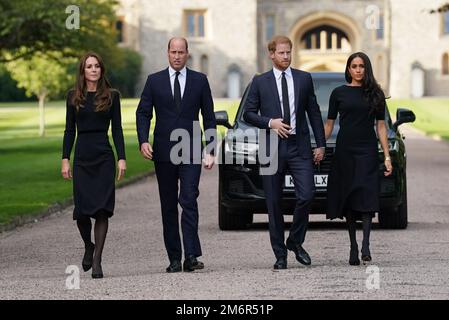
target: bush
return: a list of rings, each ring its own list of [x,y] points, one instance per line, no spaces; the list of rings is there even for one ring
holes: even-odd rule
[[[111,66],[107,66],[108,70],[108,77],[111,83],[114,88],[118,89],[123,97],[135,97],[135,88],[138,81],[141,70],[142,62],[142,58],[139,53],[131,49],[127,48],[120,48],[121,52],[122,50],[123,62],[119,65]]]

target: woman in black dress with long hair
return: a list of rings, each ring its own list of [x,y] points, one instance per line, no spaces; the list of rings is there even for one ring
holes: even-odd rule
[[[110,124],[112,124],[112,134],[118,158],[118,169],[117,180],[121,179],[126,171],[125,149],[121,121],[120,98],[118,91],[112,89],[105,75],[105,67],[100,56],[92,51],[81,57],[77,74],[76,86],[74,90],[69,91],[66,106],[66,123],[63,142],[62,163],[62,176],[66,179],[71,179],[70,156],[74,141],[77,133],[73,165],[73,185],[74,207],[73,218],[76,222],[85,246],[85,251],[82,263],[83,270],[87,271],[92,267],[92,278],[103,278],[101,263],[102,254],[108,228],[108,219],[113,215],[115,202],[115,181],[116,171],[114,154],[109,141],[108,132]],[[91,218],[95,219],[94,233],[95,245],[91,240]]]
[[[340,117],[340,129],[338,133],[335,154],[328,180],[328,203],[327,218],[332,219],[346,217],[350,240],[350,253],[349,264],[354,265],[360,265],[356,236],[356,221],[361,219],[363,227],[363,239],[361,252],[363,264],[371,261],[369,242],[372,218],[375,212],[379,212],[379,200],[380,184],[377,139],[374,124],[383,150],[385,167],[384,176],[392,174],[392,166],[389,154],[387,131],[385,123],[385,95],[374,77],[371,64],[367,55],[361,52],[353,53],[348,59],[345,71],[346,85],[335,88],[330,96],[328,118],[325,124],[325,130],[326,140],[331,135],[338,113]]]

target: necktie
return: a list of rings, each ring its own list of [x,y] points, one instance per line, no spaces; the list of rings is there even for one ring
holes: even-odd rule
[[[282,81],[281,79],[282,87],[282,94],[283,110],[284,116],[283,114],[284,123],[290,125],[290,108],[289,99],[287,82],[285,76],[285,72],[282,72]]]
[[[178,77],[180,73],[181,72],[177,71],[174,83],[174,99],[176,108],[178,113],[180,112],[181,106],[181,91],[180,84],[178,78]]]

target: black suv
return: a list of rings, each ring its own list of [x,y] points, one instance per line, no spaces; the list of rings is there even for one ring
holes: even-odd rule
[[[221,230],[234,230],[246,228],[253,220],[253,213],[267,213],[265,197],[257,159],[258,145],[258,129],[243,120],[243,108],[251,82],[247,87],[241,101],[235,118],[234,125],[230,125],[226,110],[215,112],[218,125],[222,125],[228,128],[220,148],[222,160],[219,166],[219,189],[218,206],[219,226]],[[406,155],[402,134],[397,128],[403,123],[412,122],[416,119],[414,114],[411,110],[401,108],[397,110],[396,122],[392,123],[388,109],[386,107],[386,123],[388,131],[388,142],[394,170],[392,176],[384,177],[383,153],[379,142],[379,175],[381,175],[381,197],[380,204],[381,208],[378,217],[381,228],[406,229],[408,221],[407,212]],[[339,125],[337,120],[334,128],[333,135],[327,140],[326,157],[319,165],[315,166],[315,182],[316,190],[311,213],[325,214],[327,193],[327,177],[334,152]],[[312,73],[317,99],[321,109],[323,120],[327,117],[329,97],[333,89],[345,83],[344,73]],[[292,214],[295,206],[295,195],[293,185],[287,171],[283,193],[282,206],[284,214]],[[312,149],[314,145],[313,131],[311,130]]]

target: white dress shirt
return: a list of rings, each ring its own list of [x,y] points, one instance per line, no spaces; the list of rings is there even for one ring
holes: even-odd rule
[[[186,81],[186,75],[187,73],[185,65],[180,71],[180,75],[179,73],[178,80],[180,85],[181,93],[181,98],[182,98],[184,93]],[[174,97],[174,84],[176,76],[176,70],[174,70],[170,65],[169,67],[170,82],[171,86],[172,94]]]
[[[293,78],[291,68],[289,67],[284,71],[287,84],[289,100],[290,114],[290,128],[291,126],[290,134],[296,134],[296,123],[295,100],[295,91]],[[282,71],[274,67],[273,66],[273,71],[276,81],[278,92],[281,110],[283,116],[283,110],[282,87]],[[268,125],[271,127],[271,120]]]

